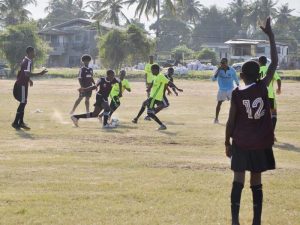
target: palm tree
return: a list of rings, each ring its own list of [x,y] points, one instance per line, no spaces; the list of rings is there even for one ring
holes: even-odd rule
[[[103,21],[112,23],[118,26],[120,26],[121,19],[125,19],[127,23],[130,23],[130,21],[127,17],[123,12],[123,5],[125,4],[123,0],[107,0],[103,1],[99,0],[101,1],[91,1],[86,4],[88,4],[90,9],[95,10],[92,17],[95,19]]]
[[[230,11],[235,21],[235,22],[239,29],[241,29],[244,19],[244,18],[248,13],[248,5],[246,0],[233,0],[230,4],[229,2]]]
[[[135,13],[135,15],[139,17],[140,19],[143,14],[147,17],[148,20],[149,16],[156,16],[157,18],[156,37],[159,37],[160,29],[161,8],[161,6],[162,0],[128,0],[124,2],[127,3],[129,7],[136,3],[138,4]],[[175,12],[174,1],[170,0],[164,0],[164,4],[172,11]],[[184,0],[180,0],[182,1]]]
[[[200,2],[199,0],[181,0],[183,1],[179,1],[178,4],[181,9],[181,16],[184,21],[186,21],[190,22],[195,25],[200,18],[201,10],[203,6]]]
[[[278,12],[276,24],[282,26],[282,27],[287,26],[289,26],[289,22],[291,17],[292,17],[291,12],[292,12],[296,9],[290,9],[288,3],[282,5],[278,8]]]
[[[277,2],[275,2],[272,0],[261,0],[260,3],[260,13],[259,17],[260,21],[265,21],[267,17],[272,16],[272,17],[276,17],[277,13],[277,9],[275,7],[277,4]]]
[[[31,4],[37,4],[36,0],[0,0],[0,7],[1,19],[5,25],[12,25],[25,22],[25,21],[29,20],[29,15],[31,14],[29,10],[25,9],[25,7]]]

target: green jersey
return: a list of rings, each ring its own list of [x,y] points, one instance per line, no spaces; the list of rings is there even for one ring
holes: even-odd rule
[[[274,81],[280,80],[281,79],[278,73],[276,71],[274,75],[274,76],[268,87],[268,96],[269,98],[273,98],[274,100],[275,96],[274,85]],[[268,68],[267,66],[261,66],[260,69],[261,78],[264,78],[266,75]]]
[[[115,84],[114,84],[110,93],[110,97],[112,98],[119,95],[119,84],[117,83]],[[124,79],[121,81],[122,89],[121,93],[123,93],[125,89],[130,89],[130,84],[128,80],[126,79]]]
[[[161,73],[159,73],[156,77],[154,76],[153,84],[151,89],[150,96],[152,98],[159,101],[162,101],[163,99],[164,92],[166,84],[170,83],[169,82],[169,79],[165,78],[167,77]]]
[[[152,82],[155,77],[152,73],[151,68],[151,66],[154,64],[147,63],[145,66],[146,82],[147,83],[149,84],[152,83]]]

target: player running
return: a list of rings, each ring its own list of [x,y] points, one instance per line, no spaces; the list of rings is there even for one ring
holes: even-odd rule
[[[175,88],[179,91],[183,91],[182,90],[176,87],[170,80],[166,78],[166,76],[161,73],[160,74],[160,69],[159,65],[155,64],[151,67],[152,74],[155,76],[151,86],[148,88],[151,88],[150,95],[150,96],[147,100],[143,102],[142,106],[138,114],[132,121],[133,123],[137,123],[139,118],[143,113],[145,111],[146,107],[148,108],[147,113],[149,117],[157,122],[160,126],[157,130],[166,130],[167,128],[158,118],[155,114],[155,112],[158,108],[162,108],[164,107],[163,102],[163,97],[166,85],[168,85]],[[157,108],[154,108],[156,104]]]
[[[98,88],[99,86],[99,90],[97,93],[96,98],[96,102],[94,105],[94,111],[91,113],[70,116],[75,126],[78,127],[78,120],[81,118],[97,118],[99,114],[102,110],[104,110],[103,117],[103,128],[114,128],[114,126],[110,124],[108,124],[108,120],[110,113],[110,107],[108,101],[108,97],[114,84],[118,84],[120,85],[120,89],[118,90],[121,90],[121,82],[119,81],[115,78],[115,74],[113,70],[108,70],[105,77],[100,78],[95,85],[85,88],[81,88],[80,87],[79,92],[83,92],[90,91]],[[121,97],[123,93],[119,92],[119,97]]]
[[[89,67],[89,64],[91,60],[91,56],[89,55],[83,55],[81,59],[81,60],[84,65],[80,68],[78,78],[80,86],[80,87],[84,88],[89,87],[96,84],[93,78],[93,69]],[[91,91],[81,92],[80,91],[78,99],[75,102],[73,108],[70,113],[72,115],[75,111],[77,107],[85,96],[85,100],[86,112],[89,113],[89,100],[92,94],[92,89]]]
[[[239,217],[240,201],[245,179],[245,171],[250,171],[251,176],[250,181],[253,199],[253,207],[254,215],[252,225],[261,225],[261,220],[263,196],[261,177],[261,173],[265,171],[275,169],[275,161],[272,148],[274,141],[274,135],[271,118],[267,87],[272,81],[278,63],[278,59],[275,41],[269,18],[268,18],[265,27],[260,27],[267,35],[270,41],[271,57],[271,63],[264,78],[260,81],[259,64],[254,61],[246,62],[242,67],[241,78],[245,83],[246,87],[238,87],[233,91],[232,96],[229,117],[226,128],[225,147],[227,156],[231,158],[231,168],[234,172],[234,176],[231,194],[231,203],[232,225],[239,225]],[[229,142],[232,137],[232,143]]]

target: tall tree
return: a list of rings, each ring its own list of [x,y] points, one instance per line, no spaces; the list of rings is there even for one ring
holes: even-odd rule
[[[244,20],[248,13],[248,7],[247,0],[233,0],[229,5],[230,12],[238,28],[241,29],[244,22]]]
[[[278,9],[278,13],[277,18],[276,25],[282,27],[282,28],[287,27],[290,25],[290,20],[292,16],[291,13],[296,9],[290,9],[288,3],[281,5]]]
[[[18,68],[19,64],[26,53],[25,54],[26,47],[31,46],[35,47],[38,56],[35,63],[42,64],[46,59],[49,48],[46,42],[45,42],[38,36],[37,32],[37,28],[36,24],[26,23],[17,25],[9,26],[1,33],[0,37],[0,41],[2,44],[1,50],[3,54],[8,62],[10,67],[11,75],[15,75],[15,73]]]
[[[47,17],[41,21],[44,24],[53,25],[61,23],[66,21],[69,20],[77,18],[87,18],[88,16],[87,12],[84,9],[84,1],[82,0],[50,0],[48,5],[45,9],[45,12],[48,13]]]
[[[203,6],[200,2],[199,0],[181,0],[183,1],[179,1],[176,8],[177,14],[179,14],[184,21],[187,21],[193,24],[194,25],[199,21],[201,13],[201,10]]]
[[[0,10],[1,16],[0,14],[0,19],[4,25],[13,25],[23,23],[29,20],[30,11],[26,10],[25,7],[31,4],[35,4],[38,2],[35,0],[0,0]]]
[[[148,16],[156,16],[157,19],[156,24],[157,22],[156,31],[156,36],[158,39],[160,32],[160,26],[161,12],[161,8],[163,1],[161,0],[127,0],[126,3],[130,6],[136,3],[138,4],[136,10],[135,15],[139,17],[140,19],[143,14],[148,18],[150,17]],[[171,0],[164,0],[164,3],[171,11],[175,12],[174,2]]]
[[[122,12],[124,3],[125,4],[123,0],[107,0],[103,1],[102,0],[98,1],[91,1],[86,4],[91,5],[90,9],[94,9],[97,10],[93,12],[93,18],[98,20],[112,23],[118,26],[120,26],[121,22],[122,19],[126,20],[126,22],[130,23],[129,19],[127,17],[123,11]]]

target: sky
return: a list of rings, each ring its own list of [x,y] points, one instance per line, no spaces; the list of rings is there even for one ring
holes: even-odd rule
[[[38,3],[37,6],[32,5],[26,8],[32,13],[32,17],[35,19],[45,18],[46,14],[44,11],[44,9],[48,4],[49,0],[37,0]],[[288,3],[290,8],[295,9],[295,10],[292,14],[299,16],[300,16],[300,1],[298,0],[278,0],[278,2],[277,6],[279,6],[283,4]],[[225,7],[233,0],[221,0],[223,1],[217,0],[200,0],[200,3],[205,6],[216,5],[220,7]],[[135,7],[133,6],[126,10],[126,14],[129,18],[133,18],[134,17],[134,13]],[[154,22],[155,21],[147,21],[147,19],[146,18],[142,18],[142,22],[148,25]],[[85,2],[91,1],[89,0],[85,0]],[[125,5],[125,9],[127,9],[126,7]]]

